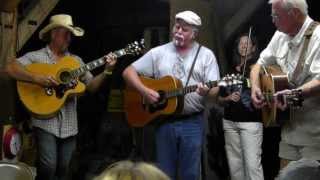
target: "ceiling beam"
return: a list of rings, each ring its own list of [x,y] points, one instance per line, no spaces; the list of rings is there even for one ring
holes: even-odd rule
[[[38,3],[29,12],[24,18],[24,19],[19,22],[18,26],[18,30],[17,49],[17,53],[22,48],[36,30],[56,5],[59,1],[60,0],[41,0],[36,2]]]
[[[249,20],[256,11],[257,10],[265,3],[265,0],[248,0],[249,2],[243,4],[243,5],[230,19],[226,24],[224,27],[224,42],[229,42],[229,41],[241,26],[242,25]]]
[[[9,58],[14,58],[15,56],[16,39],[17,19],[17,11],[11,12],[1,12],[0,10],[0,25],[1,23],[0,30],[0,74],[2,74],[2,70],[7,62]]]

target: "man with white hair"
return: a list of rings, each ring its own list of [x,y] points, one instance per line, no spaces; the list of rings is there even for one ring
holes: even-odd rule
[[[157,102],[161,99],[159,93],[143,84],[138,75],[139,74],[155,78],[160,78],[169,75],[174,77],[182,81],[183,85],[197,85],[197,91],[184,96],[184,107],[181,117],[170,117],[161,121],[156,131],[156,146],[157,163],[162,170],[169,175],[172,180],[176,179],[178,175],[182,180],[195,180],[200,178],[200,167],[201,149],[203,141],[204,127],[203,111],[204,107],[203,103],[205,98],[216,96],[218,88],[209,88],[201,83],[205,82],[218,80],[220,78],[219,71],[215,56],[211,50],[200,45],[196,40],[201,24],[201,20],[199,16],[191,11],[183,11],[175,15],[175,22],[172,31],[172,42],[153,48],[143,56],[123,71],[123,76],[127,83],[138,91],[145,99],[148,103],[152,104]],[[193,62],[195,63],[192,71]]]
[[[77,101],[75,95],[68,98],[63,106],[55,116],[45,119],[36,117],[32,117],[33,130],[35,135],[37,148],[37,180],[52,180],[57,179],[62,180],[67,179],[70,161],[73,153],[76,147],[76,136],[78,132],[77,115]],[[24,67],[33,63],[57,64],[64,56],[71,56],[82,65],[85,65],[81,58],[73,54],[68,51],[72,35],[77,36],[84,36],[84,30],[79,27],[74,26],[70,15],[64,14],[60,14],[50,17],[50,23],[39,32],[39,39],[47,42],[47,46],[39,50],[30,52],[16,59],[7,64],[6,69],[9,75],[15,79],[39,85],[45,87],[54,87],[60,84],[55,77],[43,74],[31,72]],[[79,79],[85,83],[88,91],[93,92],[97,91],[99,87],[106,78],[106,71],[110,72],[116,61],[114,53],[110,53],[102,58],[106,63],[104,72],[94,77],[90,72],[85,72]]]
[[[291,94],[293,89],[297,89],[301,90],[302,96],[304,98],[303,107],[299,109],[291,109],[290,119],[286,120],[281,128],[281,141],[279,147],[279,155],[281,159],[280,168],[284,167],[291,161],[295,161],[303,158],[315,160],[320,160],[320,123],[319,119],[320,111],[320,98],[317,94],[319,93],[320,83],[320,27],[308,15],[308,6],[305,0],[269,0],[272,7],[272,19],[277,29],[267,47],[263,50],[257,63],[251,71],[252,93],[253,104],[257,107],[261,107],[265,105],[265,99],[260,88],[259,73],[262,66],[273,65],[278,65],[284,73],[288,74],[288,78],[291,86],[291,90],[287,89],[278,92],[273,96],[277,107],[283,110],[288,107],[284,101],[279,101],[278,97],[285,94]]]

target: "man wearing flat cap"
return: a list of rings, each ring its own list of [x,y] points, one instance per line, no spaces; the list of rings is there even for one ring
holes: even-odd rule
[[[184,11],[176,14],[175,21],[172,31],[172,42],[153,48],[123,71],[123,76],[127,83],[137,90],[149,104],[157,103],[160,99],[159,93],[143,84],[139,78],[138,74],[158,79],[168,75],[180,80],[184,86],[197,85],[196,92],[189,93],[184,96],[184,106],[181,114],[162,119],[158,125],[156,131],[156,148],[157,162],[158,166],[174,180],[179,176],[182,180],[194,180],[199,179],[200,173],[200,165],[201,149],[203,141],[204,127],[203,111],[204,109],[204,100],[210,97],[215,97],[218,89],[214,88],[209,89],[203,82],[220,80],[219,71],[215,56],[211,50],[199,44],[196,40],[202,22],[200,17],[195,13],[191,11]]]
[[[37,147],[37,175],[36,179],[41,180],[50,180],[57,179],[62,180],[66,178],[72,153],[75,149],[76,145],[76,135],[78,131],[76,105],[76,97],[72,96],[67,99],[64,105],[55,116],[48,119],[42,119],[35,117],[31,117],[33,128],[35,134]],[[7,64],[6,69],[10,76],[18,80],[36,84],[45,87],[53,87],[59,85],[55,77],[31,72],[24,67],[33,63],[41,63],[54,64],[59,63],[59,60],[65,56],[71,56],[81,64],[84,65],[84,64],[81,58],[69,52],[68,49],[71,39],[71,35],[78,36],[84,36],[84,30],[73,25],[72,16],[65,14],[59,14],[51,17],[49,24],[40,31],[39,38],[47,42],[47,46],[39,50],[27,53],[21,57],[13,60]],[[79,79],[86,84],[88,91],[94,92],[98,89],[100,85],[105,79],[106,73],[102,73],[94,77],[90,72],[87,72]],[[114,54],[110,53],[102,58],[106,61],[105,70],[109,70],[115,65],[115,58]]]

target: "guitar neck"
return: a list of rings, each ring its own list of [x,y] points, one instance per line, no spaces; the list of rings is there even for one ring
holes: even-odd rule
[[[190,85],[192,86],[183,87],[185,88],[180,88],[172,90],[166,92],[166,97],[169,98],[179,96],[183,96],[189,93],[196,91],[197,87],[197,85]],[[215,87],[216,87],[218,83],[217,81],[211,81],[204,84],[210,88]]]
[[[90,71],[103,65],[106,63],[104,57],[102,57],[98,59],[88,63],[84,65],[79,68],[72,71],[71,70],[72,77],[76,78],[84,74],[88,71]],[[116,58],[118,58],[122,56],[126,55],[126,51],[123,49],[121,49],[114,52],[113,52],[116,56]]]

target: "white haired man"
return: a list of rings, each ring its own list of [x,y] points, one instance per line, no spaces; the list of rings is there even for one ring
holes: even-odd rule
[[[256,107],[261,107],[265,105],[264,97],[260,88],[259,79],[259,72],[262,66],[271,65],[279,65],[282,71],[287,73],[291,86],[291,90],[286,89],[278,92],[274,95],[275,103],[280,109],[284,110],[287,106],[283,101],[279,101],[277,97],[281,95],[291,93],[292,89],[301,89],[304,100],[302,108],[293,110],[290,114],[290,118],[283,125],[281,131],[281,141],[279,147],[279,155],[281,159],[280,168],[285,167],[290,161],[297,160],[304,158],[316,160],[320,160],[320,123],[319,119],[320,111],[320,97],[316,96],[319,90],[320,86],[320,28],[308,15],[308,6],[306,0],[269,0],[272,7],[272,19],[277,29],[267,47],[263,50],[257,63],[253,68],[250,76],[252,84],[252,98],[253,102]]]
[[[190,77],[189,85],[198,85],[196,92],[187,94],[184,98],[184,108],[181,117],[170,117],[162,121],[159,125],[156,131],[156,146],[157,161],[159,166],[172,180],[177,179],[177,172],[182,180],[197,180],[200,176],[200,169],[201,149],[203,141],[204,120],[202,114],[204,107],[203,101],[205,97],[215,97],[219,88],[209,88],[201,83],[220,79],[218,66],[213,52],[207,48],[199,45],[195,39],[198,34],[199,28],[201,25],[201,20],[199,16],[191,11],[183,11],[175,15],[175,23],[172,30],[172,42],[153,48],[143,56],[124,70],[123,76],[127,83],[133,87],[151,104],[156,103],[160,98],[159,93],[143,84],[139,78],[138,73],[151,77],[160,78],[169,75],[181,80],[184,86]],[[193,69],[191,67],[196,56],[196,62]],[[197,51],[200,50],[197,57]]]

